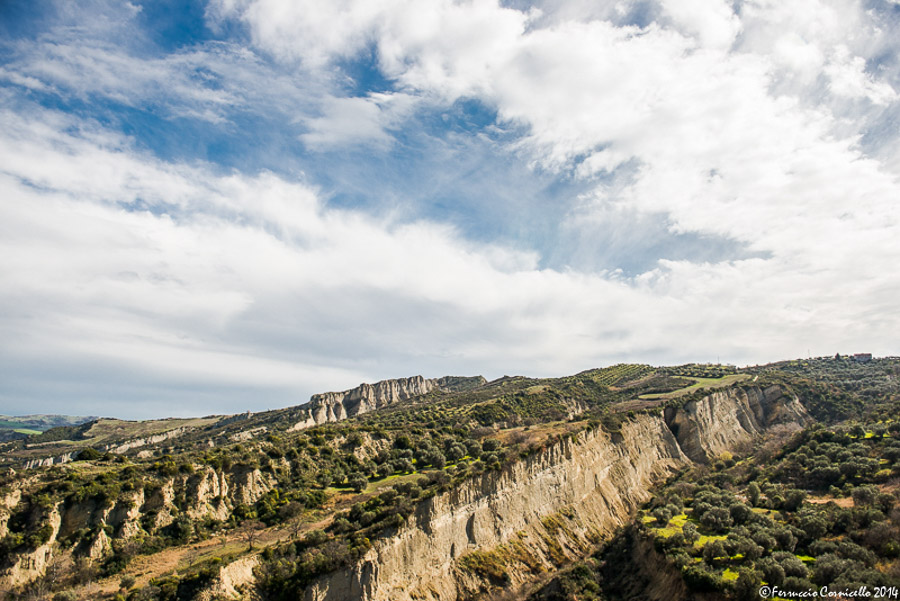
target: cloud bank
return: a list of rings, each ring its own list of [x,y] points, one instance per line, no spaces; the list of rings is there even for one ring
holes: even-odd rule
[[[201,36],[161,45],[141,5],[129,5],[99,24],[60,9],[41,22],[40,33],[9,41],[0,77],[0,333],[0,407],[6,413],[46,411],[141,416],[243,411],[299,403],[315,392],[411,374],[558,375],[615,362],[729,361],[742,364],[839,351],[896,354],[900,182],[898,43],[890,33],[900,19],[895,3],[821,2],[559,2],[519,3],[430,1],[314,2],[215,0],[206,7]]]

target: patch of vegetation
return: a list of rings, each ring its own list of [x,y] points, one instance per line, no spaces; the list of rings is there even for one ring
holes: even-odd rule
[[[696,594],[714,594],[733,599],[754,599],[763,582],[793,591],[818,590],[825,585],[832,590],[854,590],[861,586],[900,586],[900,428],[884,422],[862,422],[827,427],[816,425],[798,433],[773,455],[764,444],[742,462],[726,456],[709,467],[696,468],[660,489],[629,530],[594,558],[589,575],[555,584],[542,593],[541,599],[584,598],[640,598],[640,594],[616,575],[623,570],[633,571],[618,554],[630,554],[640,539],[650,539],[665,568],[679,574],[688,590]],[[570,597],[555,596],[562,587]]]

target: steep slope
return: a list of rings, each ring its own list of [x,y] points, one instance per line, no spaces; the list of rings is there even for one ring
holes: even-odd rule
[[[0,534],[5,535],[7,522],[11,514],[23,510],[26,519],[45,524],[46,531],[33,549],[4,557],[0,572],[0,591],[10,591],[42,575],[50,561],[60,553],[53,543],[64,540],[70,541],[92,560],[100,560],[108,554],[114,542],[121,544],[132,539],[141,540],[167,529],[190,526],[192,521],[225,520],[235,507],[251,505],[275,486],[272,477],[264,474],[258,469],[242,465],[236,465],[227,469],[201,468],[188,473],[177,473],[142,487],[136,487],[131,483],[114,496],[105,490],[88,488],[74,495],[67,501],[50,504],[25,497],[21,492],[30,482],[24,481],[0,499]]]
[[[201,570],[180,564],[164,586],[181,586],[180,598],[193,598],[195,585],[234,591],[236,578],[247,587],[251,563],[265,599],[294,599],[298,590],[311,599],[463,599],[524,591],[556,569],[582,557],[629,516],[656,483],[693,462],[705,462],[779,423],[805,423],[809,418],[786,387],[735,386],[689,395],[676,401],[643,399],[636,414],[638,396],[670,383],[650,366],[620,365],[557,379],[503,378],[484,386],[482,378],[403,379],[315,397],[315,402],[356,412],[357,419],[303,428],[294,428],[308,407],[221,417],[170,439],[120,450],[129,457],[115,455],[32,471],[22,478],[9,471],[0,482],[0,589],[20,590],[66,554],[91,558],[113,589],[124,565],[147,586],[146,553],[171,548],[190,558],[186,543],[214,536],[237,543],[243,525],[263,520],[270,551],[252,561],[240,544],[230,548],[228,561],[243,560],[232,569],[210,550]],[[281,578],[286,597],[274,593]]]
[[[303,598],[309,601],[336,601],[343,598],[371,601],[453,600],[471,598],[479,593],[520,588],[535,580],[539,574],[584,555],[595,542],[623,523],[637,505],[648,498],[650,487],[692,460],[680,445],[688,445],[694,460],[706,461],[732,443],[748,440],[770,424],[809,419],[797,400],[776,389],[730,388],[685,404],[666,419],[657,415],[640,415],[624,423],[620,432],[610,434],[598,429],[586,431],[571,440],[567,438],[499,473],[489,473],[465,483],[460,488],[424,501],[397,535],[378,542],[357,564],[322,577],[307,587]],[[676,436],[667,422],[679,425]]]
[[[665,411],[666,423],[676,436],[684,452],[693,461],[703,463],[725,451],[732,450],[738,445],[748,442],[773,424],[790,422],[804,425],[813,421],[797,398],[790,396],[778,385],[763,389],[756,387],[734,387],[713,393],[685,404],[682,408],[667,407]]]

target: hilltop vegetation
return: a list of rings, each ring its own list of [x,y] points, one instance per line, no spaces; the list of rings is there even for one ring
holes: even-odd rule
[[[551,380],[508,376],[481,386],[435,391],[348,420],[296,430],[303,413],[298,407],[247,415],[141,422],[106,420],[51,429],[8,451],[8,463],[46,449],[75,449],[74,461],[48,468],[10,472],[0,477],[0,500],[25,492],[7,511],[0,507],[0,570],[49,546],[54,550],[44,576],[21,583],[14,593],[44,600],[59,592],[84,591],[88,582],[101,581],[105,596],[148,601],[188,600],[216,579],[223,564],[248,554],[257,556],[256,585],[267,600],[290,599],[316,577],[358,560],[376,541],[394,536],[423,499],[447,491],[478,475],[501,470],[582,431],[599,428],[618,436],[622,423],[644,412],[662,417],[665,407],[680,407],[715,390],[750,382],[763,387],[777,384],[797,394],[810,411],[825,424],[734,457],[726,457],[663,488],[632,530],[635,538],[645,537],[692,590],[731,594],[780,565],[788,576],[818,582],[813,563],[828,553],[843,563],[835,578],[863,574],[896,564],[891,545],[870,543],[896,534],[896,510],[885,495],[894,495],[897,457],[897,361],[881,360],[868,363],[825,359],[738,370],[729,367],[693,365],[670,368],[623,364]],[[602,598],[610,558],[601,555],[561,581],[582,598]],[[145,561],[177,550],[184,560],[161,572]],[[135,448],[120,444],[136,437],[175,431],[180,435]],[[843,536],[834,548],[816,542]],[[198,556],[185,552],[191,546],[209,549]],[[813,499],[836,498],[837,509]]]
[[[856,590],[860,587],[900,586],[900,428],[896,362],[861,363],[829,359],[781,363],[758,370],[760,376],[792,386],[815,415],[839,423],[819,423],[794,434],[778,430],[739,457],[727,452],[710,466],[695,467],[661,488],[633,523],[594,557],[559,578],[535,597],[547,601],[646,598],[657,581],[671,588],[675,577],[685,598],[713,598],[758,599],[760,585],[774,585],[783,591]]]

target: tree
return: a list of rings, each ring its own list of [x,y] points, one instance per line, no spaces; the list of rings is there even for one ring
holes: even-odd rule
[[[784,583],[785,575],[785,571],[777,561],[770,557],[767,557],[757,562],[757,566],[762,570],[764,580],[771,585],[779,586]]]
[[[444,468],[446,464],[446,460],[444,454],[436,450],[429,454],[428,459],[431,465],[436,469],[440,469]]]
[[[738,601],[758,601],[760,598],[758,593],[760,580],[762,575],[758,572],[754,570],[743,567],[738,570],[738,577],[734,585],[735,597]]]
[[[296,501],[290,501],[290,502],[282,506],[278,510],[278,514],[282,522],[287,522],[301,515],[305,507],[300,503]],[[303,526],[303,520],[297,519],[292,524],[292,537],[296,539]]]
[[[74,561],[73,572],[76,582],[83,584],[87,584],[89,587],[94,578],[97,574],[97,569],[94,565],[92,559],[88,557],[80,557]]]
[[[799,527],[805,534],[809,541],[812,541],[823,537],[829,531],[829,525],[823,516],[816,514],[807,514],[802,517],[799,523]]]
[[[692,544],[699,538],[696,525],[690,522],[684,524],[682,532],[686,542]]]
[[[452,444],[447,450],[446,456],[448,460],[455,463],[463,458],[466,454],[466,449],[462,445],[458,444]]]
[[[482,444],[483,450],[489,452],[497,451],[501,448],[502,444],[499,440],[495,439],[486,439]]]
[[[135,584],[136,580],[135,576],[131,575],[124,575],[120,580],[120,589],[126,591],[132,588]]]
[[[808,574],[808,571],[804,563],[796,557],[784,557],[779,563],[784,570],[786,577],[806,578]]]
[[[348,480],[348,485],[352,488],[358,493],[362,492],[366,488],[368,484],[368,479],[364,475],[360,474],[353,474]]]
[[[653,511],[653,515],[656,520],[657,524],[661,527],[665,527],[669,521],[672,517],[672,513],[668,508],[664,507],[658,507]]]
[[[478,459],[483,451],[483,448],[480,442],[477,440],[470,439],[465,442],[466,451],[469,456],[475,459]]]
[[[248,543],[248,550],[253,550],[253,542],[257,540],[262,531],[265,527],[265,524],[257,520],[245,520],[238,529],[239,536]]]
[[[325,542],[328,538],[326,532],[320,529],[309,531],[304,538],[303,543],[308,547],[314,547],[320,545]]]
[[[877,487],[870,485],[865,486],[860,486],[855,488],[852,493],[852,497],[855,505],[865,506],[872,505],[875,501],[879,493]]]
[[[94,448],[88,447],[78,453],[75,461],[93,460],[101,459],[102,454]]]
[[[732,504],[729,508],[729,513],[731,517],[736,524],[742,524],[749,518],[752,513],[751,509],[746,504],[739,502]]]
[[[725,531],[732,525],[733,521],[728,510],[720,507],[713,507],[704,513],[700,520],[702,525],[710,529],[718,531]]]
[[[756,482],[751,482],[749,485],[747,490],[748,498],[752,506],[756,507],[759,506],[760,497],[761,493],[759,486]]]
[[[797,511],[802,504],[806,497],[806,492],[798,489],[792,489],[787,492],[785,500],[782,506],[784,510],[792,512]]]
[[[713,540],[705,545],[703,549],[703,557],[706,562],[712,565],[716,558],[728,557],[728,555],[721,540]]]
[[[775,538],[780,549],[789,552],[793,552],[798,541],[791,531],[785,528],[775,531]]]
[[[413,463],[408,459],[402,458],[394,461],[393,464],[395,470],[402,473],[413,472],[415,468],[414,469]]]
[[[875,502],[876,506],[885,514],[889,514],[895,504],[896,500],[892,494],[888,493],[879,493],[876,497]]]
[[[328,470],[322,470],[317,473],[315,478],[317,482],[322,488],[326,488],[332,485],[334,478],[332,473]]]

